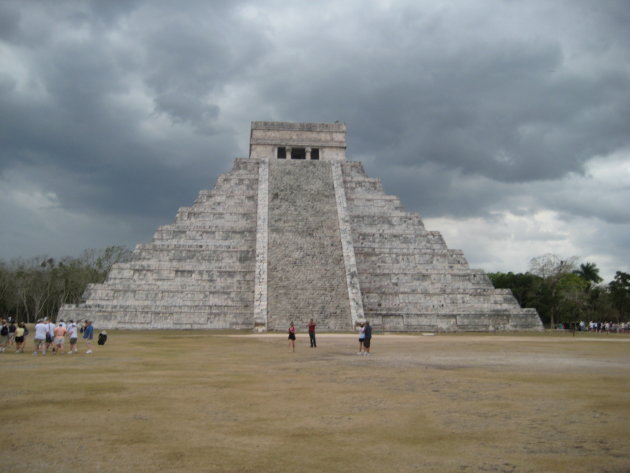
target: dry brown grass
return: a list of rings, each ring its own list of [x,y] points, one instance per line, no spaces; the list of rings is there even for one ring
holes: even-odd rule
[[[229,472],[629,472],[630,468],[630,337],[609,335],[558,336],[554,335],[375,336],[372,357],[356,356],[355,336],[319,335],[319,349],[309,349],[307,336],[299,334],[297,353],[289,353],[285,336],[228,336],[222,332],[164,332],[112,332],[106,347],[97,347],[93,355],[35,357],[31,355],[1,354],[2,390],[0,472]]]

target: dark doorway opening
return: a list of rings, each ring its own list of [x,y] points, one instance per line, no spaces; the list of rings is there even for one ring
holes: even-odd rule
[[[292,148],[291,157],[291,159],[306,159],[306,152],[305,148]]]
[[[319,160],[319,149],[317,148],[312,148],[311,151],[311,160]]]
[[[277,150],[277,158],[280,159],[286,159],[286,148],[284,147],[278,147]]]

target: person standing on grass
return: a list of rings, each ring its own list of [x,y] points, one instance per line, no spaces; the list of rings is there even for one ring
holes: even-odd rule
[[[60,323],[54,330],[54,341],[55,353],[60,352],[63,354],[64,350],[65,334],[66,336],[67,330],[64,323]]]
[[[363,343],[364,351],[364,356],[368,356],[370,352],[370,347],[372,335],[372,328],[369,323],[368,321],[365,322],[364,339]]]
[[[68,332],[70,347],[69,351],[66,353],[70,354],[77,353],[77,347],[78,331],[78,327],[76,323],[71,319],[68,326]]]
[[[316,342],[315,332],[316,324],[312,318],[311,318],[309,323],[308,326],[308,331],[310,342],[310,346],[311,348],[315,347],[316,348],[317,347]]]
[[[32,354],[37,355],[40,350],[42,355],[46,355],[46,336],[48,332],[47,325],[40,318],[35,326],[34,345],[35,350]]]
[[[93,333],[93,328],[92,323],[90,320],[86,320],[85,327],[83,333],[83,339],[85,339],[87,351],[86,349],[86,354],[91,354],[92,352],[91,345],[92,347]]]
[[[15,321],[11,318],[9,318],[9,325],[8,329],[9,333],[8,340],[8,346],[14,346],[15,342],[16,334],[17,327]]]
[[[364,323],[360,323],[359,330],[359,350],[358,355],[362,355],[363,351],[364,342],[365,336],[365,328]]]
[[[54,333],[55,325],[51,322],[49,318],[44,318],[44,322],[46,326],[46,332],[45,345],[47,351],[53,343],[54,337]],[[53,353],[54,351],[54,344],[53,346]]]
[[[23,322],[19,322],[15,334],[15,341],[16,353],[23,353],[25,342],[26,328]]]
[[[288,331],[289,346],[292,350],[292,352],[295,352],[296,329],[296,328],[293,322],[290,322],[290,325]]]
[[[8,341],[9,333],[9,328],[8,324],[6,320],[2,319],[0,322],[0,353],[5,352]]]

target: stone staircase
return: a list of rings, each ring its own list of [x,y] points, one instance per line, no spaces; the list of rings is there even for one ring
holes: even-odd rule
[[[359,162],[344,162],[342,166],[348,209],[350,215],[355,254],[365,317],[382,330],[397,331],[520,330],[540,329],[541,325],[535,310],[521,309],[509,290],[495,289],[483,271],[470,269],[462,251],[448,249],[440,233],[426,231],[419,215],[404,211],[398,198],[384,194],[380,180],[368,178]]]
[[[318,330],[350,330],[352,326],[334,188],[330,163],[317,161],[270,160],[269,179],[268,308],[268,329],[282,331],[287,329],[290,321],[294,321],[299,330],[304,330],[310,318],[316,319]]]

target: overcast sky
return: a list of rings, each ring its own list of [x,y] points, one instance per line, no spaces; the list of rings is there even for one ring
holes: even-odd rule
[[[425,0],[393,1],[163,0],[0,0],[0,258],[77,255],[84,249],[149,242],[158,225],[171,223],[179,207],[191,205],[200,189],[212,189],[219,174],[230,170],[235,157],[247,157],[251,120],[345,122],[348,130],[348,159],[362,161],[370,177],[382,178],[387,193],[399,196],[408,210],[420,213],[428,230],[441,231],[449,247],[463,250],[471,266],[489,271],[526,271],[531,258],[547,253],[596,263],[607,283],[617,270],[630,271],[630,11],[627,0],[453,1]]]

